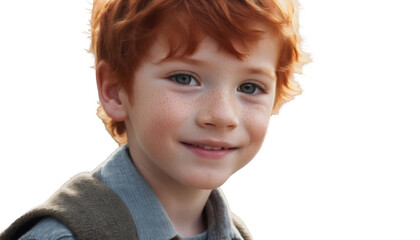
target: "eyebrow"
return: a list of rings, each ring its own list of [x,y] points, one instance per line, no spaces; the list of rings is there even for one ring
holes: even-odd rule
[[[200,60],[192,58],[186,57],[178,57],[180,58],[172,57],[174,58],[163,59],[156,64],[162,64],[173,60],[181,62],[192,65],[201,66],[206,65],[205,61]]]
[[[256,74],[263,75],[274,80],[276,79],[276,76],[275,71],[271,71],[269,68],[261,67],[249,67],[247,68],[246,69],[246,73],[249,74]]]

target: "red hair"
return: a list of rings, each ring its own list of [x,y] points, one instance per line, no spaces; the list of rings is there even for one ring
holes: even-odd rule
[[[287,0],[280,2],[273,0],[95,0],[93,4],[91,24],[91,51],[95,57],[95,66],[101,61],[106,61],[111,67],[112,74],[118,79],[120,85],[127,93],[131,102],[133,73],[148,54],[148,50],[159,36],[163,36],[168,43],[169,49],[166,59],[191,55],[197,50],[203,36],[209,36],[218,42],[223,50],[241,59],[246,56],[235,48],[235,43],[240,43],[248,46],[257,41],[263,32],[255,28],[255,24],[261,24],[274,34],[278,41],[280,47],[277,71],[276,97],[273,112],[276,113],[282,104],[290,100],[296,95],[300,93],[300,87],[293,79],[293,73],[300,72],[301,67],[305,62],[304,54],[300,48],[300,37],[297,30],[295,7],[292,0]],[[120,145],[126,142],[126,130],[124,122],[115,122],[106,114],[103,108],[99,106],[98,115],[103,121],[109,133]]]

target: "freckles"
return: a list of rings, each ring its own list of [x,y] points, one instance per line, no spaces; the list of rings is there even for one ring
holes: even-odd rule
[[[144,116],[148,118],[148,123],[149,129],[146,131],[149,131],[157,141],[165,137],[169,137],[167,135],[176,131],[177,127],[186,121],[187,112],[185,109],[185,103],[179,99],[164,93],[157,95],[159,99],[155,99],[149,108],[148,115],[150,116]]]

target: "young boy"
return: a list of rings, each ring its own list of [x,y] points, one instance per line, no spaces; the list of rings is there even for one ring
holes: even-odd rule
[[[98,115],[104,122],[108,131],[120,146],[104,163],[91,173],[80,174],[68,182],[44,204],[20,218],[1,235],[1,239],[252,239],[241,221],[230,212],[219,187],[234,173],[250,162],[262,145],[271,114],[276,113],[281,105],[299,92],[299,88],[292,78],[304,62],[303,54],[299,47],[300,39],[297,31],[293,3],[267,0],[94,0],[91,25],[92,42],[91,50],[95,57],[96,76],[100,101]]]

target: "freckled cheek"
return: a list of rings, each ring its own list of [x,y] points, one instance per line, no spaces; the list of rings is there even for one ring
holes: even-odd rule
[[[166,142],[172,138],[177,137],[178,131],[182,125],[187,123],[190,115],[188,111],[188,106],[185,106],[185,101],[173,96],[167,95],[159,95],[162,96],[154,101],[149,105],[149,109],[147,118],[148,124],[148,129],[146,129],[150,138],[150,142],[155,145],[159,145]]]

